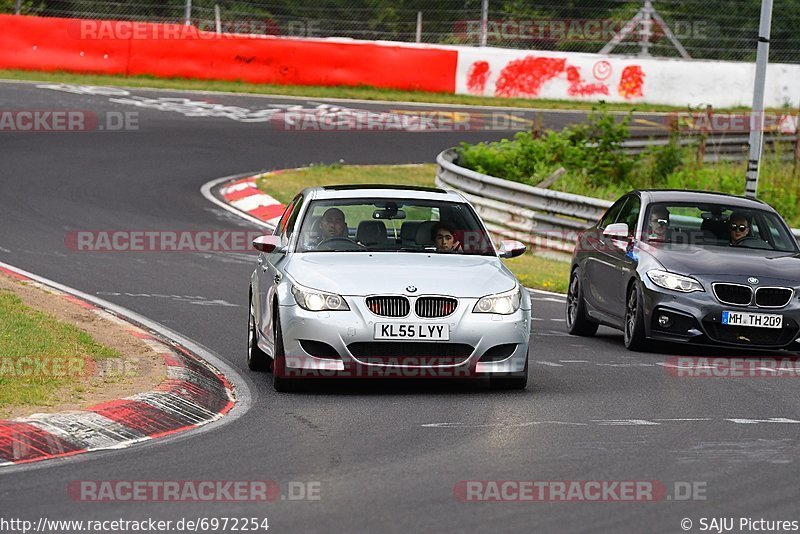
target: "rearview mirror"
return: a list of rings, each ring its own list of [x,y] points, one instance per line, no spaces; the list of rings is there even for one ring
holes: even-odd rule
[[[526,250],[526,245],[519,241],[513,240],[501,240],[498,253],[499,257],[508,259],[517,257],[523,254]]]
[[[403,210],[399,209],[392,210],[390,209],[378,209],[373,211],[373,219],[383,220],[400,219],[406,219],[406,214]]]
[[[255,238],[253,241],[253,247],[258,251],[266,253],[281,252],[282,248],[280,244],[280,237],[272,235],[266,235]]]

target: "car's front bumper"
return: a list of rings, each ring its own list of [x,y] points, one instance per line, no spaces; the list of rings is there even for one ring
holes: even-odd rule
[[[643,282],[644,288],[643,292],[646,334],[650,339],[710,346],[724,346],[741,349],[780,350],[795,346],[800,334],[800,303],[796,297],[782,308],[764,308],[753,306],[736,306],[724,304],[718,301],[708,289],[703,292],[681,293],[661,288],[645,278]],[[723,325],[721,321],[722,311],[740,311],[764,314],[779,314],[783,316],[784,327],[780,329]],[[661,316],[669,317],[669,323],[666,327],[658,321]]]
[[[524,372],[527,359],[531,324],[530,309],[520,309],[510,315],[484,314],[471,312],[478,299],[460,299],[457,310],[448,317],[433,319],[422,318],[411,315],[404,318],[379,317],[367,310],[364,297],[347,297],[350,311],[310,312],[294,304],[279,306],[287,376],[320,377],[335,377],[459,378],[487,376],[518,376]],[[391,341],[375,340],[375,323],[408,323],[447,324],[449,328],[449,340],[421,345],[419,341]],[[386,354],[386,350],[398,352],[394,358]],[[371,347],[375,347],[376,355],[370,354]],[[318,344],[324,342],[328,349]]]

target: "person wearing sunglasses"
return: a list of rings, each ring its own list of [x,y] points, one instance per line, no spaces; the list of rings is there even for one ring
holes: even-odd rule
[[[744,213],[738,212],[733,212],[728,219],[728,227],[730,242],[731,245],[735,245],[742,240],[750,236],[751,226],[749,218]]]
[[[666,207],[657,205],[651,209],[649,216],[648,223],[649,233],[648,240],[653,241],[670,241],[669,223],[670,213]]]

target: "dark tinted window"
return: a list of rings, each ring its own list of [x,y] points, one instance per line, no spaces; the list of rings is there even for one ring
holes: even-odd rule
[[[616,221],[617,217],[628,199],[628,197],[623,197],[617,201],[614,205],[612,205],[602,218],[600,224],[597,226],[601,229],[605,229],[608,225],[612,224]]]

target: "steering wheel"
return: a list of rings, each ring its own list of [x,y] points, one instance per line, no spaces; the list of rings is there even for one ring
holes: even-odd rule
[[[335,250],[343,246],[345,250],[351,250],[359,248],[365,248],[364,246],[346,237],[335,236],[324,239],[317,245],[317,250]]]
[[[768,243],[759,238],[752,236],[746,236],[732,243],[732,246],[747,246],[753,248],[770,248]]]

